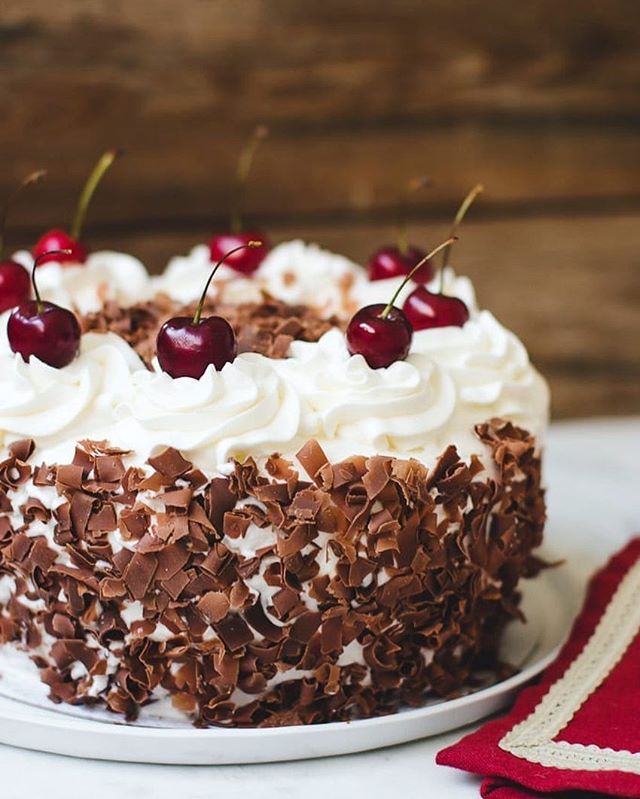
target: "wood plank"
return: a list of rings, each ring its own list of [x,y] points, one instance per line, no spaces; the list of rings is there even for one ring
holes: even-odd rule
[[[608,208],[613,202],[619,207],[640,208],[640,139],[635,130],[613,127],[564,128],[543,130],[461,124],[450,129],[382,132],[374,129],[355,136],[348,133],[301,136],[274,133],[259,156],[248,195],[250,215],[264,224],[315,216],[334,223],[344,216],[370,218],[397,216],[400,188],[412,175],[429,174],[434,185],[413,196],[408,204],[410,218],[425,219],[449,215],[473,183],[482,181],[487,188],[477,213],[492,215],[544,212],[547,207],[566,212],[577,207]],[[94,229],[104,225],[137,226],[156,220],[158,226],[200,223],[223,224],[233,192],[233,172],[239,141],[235,136],[209,136],[206,127],[184,133],[166,126],[163,133],[148,141],[128,141],[132,146],[101,186],[88,220]],[[49,135],[27,141],[7,140],[7,127],[0,128],[0,146],[14,157],[0,161],[0,188],[3,192],[34,167],[50,167],[49,179],[30,194],[13,216],[14,223],[35,228],[64,223],[69,219],[82,181],[99,152],[117,139],[79,127],[52,146]]]
[[[581,216],[510,219],[479,222],[472,217],[464,227],[452,263],[473,278],[480,301],[524,340],[535,363],[550,380],[554,396],[554,416],[559,417],[640,412],[640,226],[636,215]],[[275,242],[298,235],[363,262],[370,252],[393,233],[390,224],[335,226],[314,225],[308,222],[295,227],[279,225],[271,230]],[[95,245],[124,248],[141,257],[156,272],[173,253],[186,252],[193,244],[206,238],[207,227],[178,231],[128,231],[96,237]],[[410,238],[427,246],[445,236],[447,227],[441,220],[427,228],[412,226]]]
[[[27,87],[49,104],[77,115],[110,104],[114,112],[132,113],[142,108],[149,117],[176,114],[185,119],[208,108],[221,125],[222,115],[250,122],[267,111],[275,118],[307,124],[424,114],[516,111],[638,113],[637,52],[640,32],[634,0],[564,0],[537,0],[523,5],[506,0],[449,2],[445,0],[406,0],[345,3],[341,0],[301,3],[296,0],[216,0],[208,2],[159,0],[153,3],[89,2],[35,0],[5,0],[3,7],[3,61],[12,65],[11,91]],[[67,87],[61,96],[52,97],[46,89]],[[75,91],[91,86],[93,91],[72,100]]]
[[[632,0],[570,0],[564,3],[540,0],[525,4],[494,0],[489,14],[484,2],[449,3],[444,0],[350,3],[339,0],[301,4],[296,0],[243,0],[240,8],[235,0],[140,3],[5,0],[0,28],[0,101],[2,105],[0,190],[36,166],[50,166],[51,180],[19,210],[25,225],[39,226],[68,219],[78,186],[99,152],[109,146],[123,145],[130,154],[105,183],[90,217],[96,225],[222,218],[228,205],[234,160],[241,141],[257,120],[271,124],[274,135],[257,162],[249,207],[258,217],[282,220],[295,214],[338,215],[393,209],[400,184],[416,173],[432,174],[436,188],[415,202],[414,214],[443,214],[477,179],[486,182],[488,207],[527,208],[550,202],[569,208],[575,198],[639,205],[640,139],[637,135],[640,88],[640,19]]]
[[[622,415],[637,415],[640,410],[640,370],[636,370],[635,374],[624,376],[592,376],[580,378],[563,372],[546,371],[545,375],[549,381],[552,394],[552,414],[554,419]]]

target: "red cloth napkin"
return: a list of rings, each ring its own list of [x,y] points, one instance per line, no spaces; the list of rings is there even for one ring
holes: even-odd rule
[[[640,537],[634,539],[591,579],[584,605],[567,641],[556,660],[544,673],[539,683],[523,690],[508,715],[492,721],[438,754],[436,762],[485,776],[480,795],[494,799],[521,799],[544,796],[574,797],[573,791],[586,791],[579,797],[605,795],[640,798],[640,598]]]

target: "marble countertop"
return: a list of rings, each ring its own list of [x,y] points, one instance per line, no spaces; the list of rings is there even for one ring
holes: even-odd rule
[[[226,799],[246,796],[317,799],[395,794],[407,799],[430,797],[464,799],[478,796],[478,779],[433,764],[436,751],[461,737],[462,729],[449,734],[377,751],[328,759],[246,766],[161,766],[82,760],[0,746],[0,795],[5,799],[29,799],[42,795],[49,799],[134,799],[147,794],[155,798],[208,799],[218,794]],[[640,495],[637,484],[639,473],[637,454],[640,449],[640,417],[631,419],[605,419],[557,424],[550,431],[545,469],[549,493],[549,521],[546,549],[569,559],[568,579],[575,581],[575,591],[580,591],[588,574],[635,532],[640,532]]]

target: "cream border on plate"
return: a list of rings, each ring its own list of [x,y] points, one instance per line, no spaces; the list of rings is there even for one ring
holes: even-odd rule
[[[613,770],[640,774],[640,753],[599,747],[594,744],[585,745],[553,740],[568,724],[588,698],[602,683],[622,658],[640,629],[640,559],[629,570],[622,580],[591,637],[580,654],[543,697],[531,714],[512,728],[499,742],[500,748],[519,758],[548,767],[588,771]]]

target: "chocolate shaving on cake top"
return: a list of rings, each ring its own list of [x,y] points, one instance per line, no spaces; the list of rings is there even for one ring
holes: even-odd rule
[[[497,479],[486,474],[477,458],[465,464],[450,446],[430,472],[421,463],[385,457],[354,457],[333,465],[313,441],[298,455],[307,475],[275,455],[262,472],[251,459],[235,464],[232,475],[208,480],[177,451],[169,448],[150,460],[151,472],[124,466],[121,453],[102,442],[82,442],[71,465],[33,467],[29,442],[16,444],[0,468],[0,575],[15,579],[15,590],[0,611],[0,642],[16,642],[32,655],[54,701],[103,705],[132,719],[162,689],[200,725],[275,726],[354,718],[392,712],[401,704],[419,705],[427,695],[453,696],[465,687],[479,666],[498,668],[497,643],[506,622],[519,615],[517,579],[537,573],[541,564],[532,551],[540,544],[545,514],[538,457],[532,437],[508,423],[497,419],[477,427],[477,435],[493,455]],[[51,510],[28,493],[35,481],[64,500]],[[50,517],[54,523],[53,541],[33,527]],[[19,513],[24,523],[14,528],[11,513]]]
[[[275,359],[285,358],[290,344],[295,340],[315,342],[327,331],[340,324],[337,318],[324,319],[307,306],[291,305],[274,299],[265,294],[262,303],[224,304],[207,301],[204,307],[203,316],[216,314],[224,317],[233,327],[237,337],[239,352],[256,352]],[[150,301],[123,308],[114,302],[107,302],[100,311],[80,317],[82,332],[112,332],[122,337],[136,350],[145,363],[150,364],[155,355],[157,334],[164,321],[175,316],[193,316],[195,305],[182,305],[165,295],[158,295]]]

